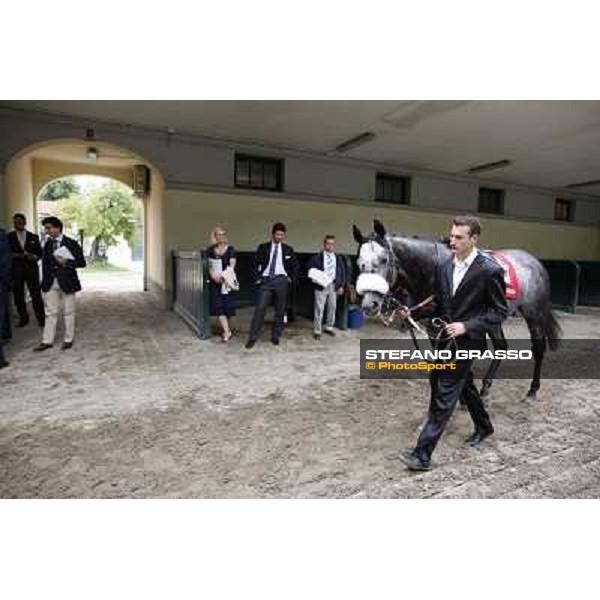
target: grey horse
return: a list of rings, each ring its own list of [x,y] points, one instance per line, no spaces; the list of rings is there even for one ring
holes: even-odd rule
[[[438,262],[449,258],[452,254],[447,244],[398,234],[387,234],[384,225],[378,220],[374,220],[374,231],[366,238],[357,227],[353,225],[354,238],[359,245],[357,261],[360,273],[378,275],[387,285],[377,286],[363,295],[362,306],[363,312],[368,316],[380,315],[387,295],[401,300],[407,291],[415,302],[420,302],[433,293],[435,267]],[[520,292],[519,298],[508,300],[510,315],[520,313],[525,320],[530,333],[534,363],[533,379],[526,397],[535,398],[540,387],[541,366],[547,346],[554,351],[559,347],[561,330],[555,315],[551,309],[549,277],[545,268],[533,255],[521,250],[501,250],[502,254],[513,263],[519,282]],[[487,395],[501,361],[493,360],[483,380],[481,392],[482,398]],[[490,336],[494,349],[506,349],[508,345],[501,327]]]

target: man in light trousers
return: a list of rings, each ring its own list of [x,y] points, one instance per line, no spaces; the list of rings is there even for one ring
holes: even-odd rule
[[[63,224],[61,220],[52,216],[45,218],[42,222],[48,237],[43,249],[42,263],[43,275],[41,287],[46,311],[45,323],[42,342],[33,349],[38,352],[44,351],[53,347],[61,301],[64,306],[65,335],[61,350],[68,350],[73,347],[75,332],[76,293],[82,289],[76,270],[87,265],[80,244],[75,240],[63,234]]]
[[[345,263],[335,254],[336,240],[334,234],[329,234],[324,237],[323,251],[313,256],[309,263],[309,269],[314,268],[324,272],[326,276],[330,279],[330,283],[325,287],[313,282],[314,290],[314,316],[313,335],[315,340],[320,340],[322,332],[331,336],[335,336],[334,327],[337,304],[337,296],[342,294],[346,281]],[[325,321],[323,329],[323,315],[325,311]]]

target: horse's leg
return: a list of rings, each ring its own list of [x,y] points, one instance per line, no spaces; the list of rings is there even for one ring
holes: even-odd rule
[[[532,350],[535,363],[533,376],[530,388],[527,394],[528,398],[534,399],[537,397],[537,393],[540,388],[540,381],[541,369],[546,348],[546,343],[545,339],[536,338],[532,340]]]
[[[494,359],[491,363],[486,373],[482,382],[482,386],[480,392],[481,399],[485,399],[488,395],[497,371],[502,361],[498,359]],[[494,350],[505,350],[509,347],[501,327],[491,333],[490,336]]]
[[[532,345],[531,347],[534,359],[534,368],[533,377],[531,382],[529,391],[527,393],[527,398],[534,399],[537,397],[537,393],[540,388],[540,383],[541,369],[546,348],[546,340],[544,336],[544,328],[539,316],[533,318],[529,317],[525,317],[530,333]]]

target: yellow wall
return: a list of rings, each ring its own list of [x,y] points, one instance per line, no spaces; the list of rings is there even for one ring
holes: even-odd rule
[[[357,250],[351,231],[352,223],[357,223],[366,234],[370,231],[373,217],[382,219],[388,230],[428,236],[440,236],[446,233],[452,212],[404,207],[387,207],[378,203],[334,202],[200,191],[166,190],[161,175],[152,167],[151,172],[151,194],[145,201],[146,226],[145,231],[146,285],[162,303],[171,296],[171,250],[202,249],[208,245],[210,231],[218,223],[226,228],[231,243],[240,250],[248,251],[269,238],[271,224],[279,219],[288,225],[288,241],[299,251],[308,252],[320,249],[324,233],[334,233],[338,238],[338,251],[352,254]],[[556,258],[586,260],[600,260],[600,231],[599,227],[510,219],[503,217],[483,217],[482,246],[496,248],[522,248],[541,258]],[[34,193],[50,180],[74,173],[72,164],[38,159],[34,163],[25,155],[10,161],[5,173],[5,225],[15,211],[24,212],[33,228],[35,222]],[[93,166],[85,173],[106,175],[125,182],[125,170],[131,178],[131,169],[111,169],[103,173]]]
[[[40,159],[32,159],[33,189],[33,194],[36,198],[43,187],[48,183],[59,178],[77,175],[95,175],[114,179],[120,181],[129,187],[133,187],[133,171],[132,167],[121,168],[115,167],[106,167],[89,164],[82,164],[59,161]]]
[[[10,162],[6,169],[5,176],[6,209],[4,216],[4,224],[8,230],[12,229],[12,215],[17,212],[25,214],[30,229],[35,230],[36,226],[35,209],[32,179],[32,170],[31,159],[27,156],[23,156]]]
[[[447,211],[419,210],[408,207],[386,207],[378,203],[359,204],[350,202],[337,203],[194,191],[167,190],[165,215],[167,254],[174,250],[202,249],[208,245],[210,231],[217,223],[226,228],[230,243],[240,250],[254,250],[258,244],[269,239],[271,223],[281,220],[288,226],[288,241],[296,250],[305,252],[320,249],[324,233],[334,233],[338,239],[338,252],[354,253],[356,248],[351,229],[354,222],[366,233],[372,231],[372,221],[375,216],[383,221],[387,230],[432,237],[447,234],[449,221],[455,213]],[[482,217],[483,231],[481,246],[496,248],[522,248],[541,258],[555,258],[589,260],[600,260],[600,229],[596,226],[584,226],[489,217]]]
[[[131,167],[107,167],[56,160],[42,159],[31,159],[31,152],[25,152],[9,162],[4,177],[3,210],[4,224],[9,230],[12,226],[11,217],[14,212],[23,212],[27,217],[29,225],[32,230],[36,227],[35,208],[35,200],[39,192],[48,182],[63,177],[81,174],[103,176],[118,180],[131,187],[133,183],[133,171]],[[151,291],[161,306],[166,304],[165,291],[166,263],[164,227],[164,197],[165,187],[161,174],[151,166],[151,193],[144,201],[145,226],[144,231],[145,288]],[[147,164],[140,156],[138,162]]]
[[[164,183],[161,176],[155,169],[151,169],[151,191],[145,202],[145,213],[146,217],[144,247],[146,274],[145,281],[145,288],[153,294],[161,305],[166,306],[165,289],[166,291],[165,278],[168,267],[165,252],[164,217]]]

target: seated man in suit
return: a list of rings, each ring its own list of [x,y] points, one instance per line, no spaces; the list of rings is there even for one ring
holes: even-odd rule
[[[329,234],[324,237],[323,251],[313,256],[309,262],[308,269],[314,268],[324,272],[332,282],[327,287],[323,287],[313,281],[314,293],[314,312],[313,335],[315,340],[320,340],[323,327],[323,314],[326,307],[325,325],[324,330],[327,335],[335,336],[334,327],[337,304],[337,295],[342,295],[346,279],[345,265],[342,260],[339,260],[335,253],[336,240],[335,235]]]
[[[275,306],[275,317],[272,328],[271,340],[274,345],[278,345],[284,324],[283,320],[287,302],[290,286],[298,277],[299,265],[293,248],[283,243],[286,236],[287,228],[283,223],[275,223],[272,228],[271,235],[271,241],[258,246],[254,259],[254,278],[258,286],[258,299],[251,325],[248,340],[245,347],[250,350],[259,338],[267,308],[274,300]]]
[[[5,356],[3,347],[4,337],[4,323],[7,310],[7,300],[12,278],[11,271],[11,266],[12,260],[7,236],[4,230],[0,228],[0,369],[7,367],[9,364]]]
[[[35,234],[26,230],[26,219],[23,214],[18,213],[13,216],[14,230],[7,235],[12,255],[13,279],[13,297],[19,320],[17,327],[24,327],[30,322],[25,299],[25,285],[27,285],[32,301],[32,306],[39,326],[44,327],[45,315],[44,305],[41,293],[38,262],[42,257],[42,250],[39,237]]]
[[[446,323],[443,332],[446,336],[455,338],[458,348],[478,349],[482,351],[486,350],[486,334],[500,325],[508,315],[508,308],[505,296],[504,270],[493,260],[478,250],[476,246],[481,230],[480,222],[475,216],[464,216],[453,219],[449,240],[450,248],[454,256],[445,261],[441,261],[436,267],[434,288],[434,309],[423,309],[417,313],[418,319],[426,315],[443,319]],[[432,454],[462,394],[466,405],[474,424],[474,432],[464,442],[470,446],[476,446],[495,431],[475,384],[471,368],[474,359],[456,360],[455,376],[450,377],[441,371],[433,371],[430,379],[431,391],[428,419],[407,462],[408,469],[415,471],[429,470]],[[404,317],[409,313],[402,311],[400,315]]]
[[[46,311],[46,316],[42,342],[33,350],[38,351],[47,350],[53,346],[61,300],[64,304],[65,337],[62,346],[63,351],[69,349],[73,346],[75,330],[75,293],[81,290],[81,286],[76,269],[85,267],[86,263],[81,246],[76,240],[63,235],[63,223],[57,217],[47,217],[42,222],[48,237],[43,249],[42,263],[43,275],[41,287]],[[57,253],[59,249],[65,247],[74,258],[66,258]]]

